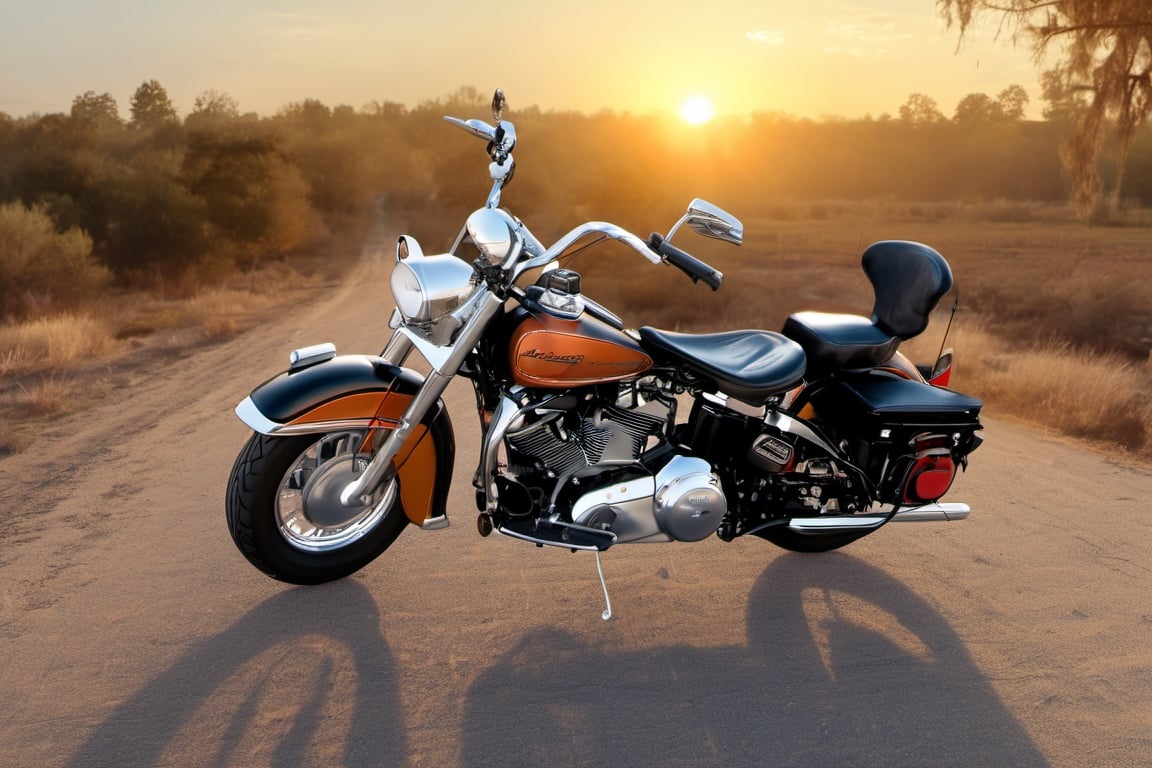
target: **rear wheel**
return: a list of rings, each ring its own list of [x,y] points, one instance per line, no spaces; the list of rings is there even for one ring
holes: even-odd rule
[[[817,553],[831,551],[847,545],[871,533],[874,529],[859,531],[818,534],[810,534],[800,533],[789,528],[786,523],[770,527],[754,533],[756,535],[786,550],[803,553]]]
[[[314,584],[340,579],[362,568],[386,550],[405,528],[407,520],[400,503],[397,483],[394,478],[372,494],[366,503],[349,508],[340,503],[340,492],[361,473],[371,456],[364,451],[365,431],[279,437],[254,434],[237,457],[228,485],[226,509],[229,532],[242,554],[255,566],[275,579],[297,584]]]

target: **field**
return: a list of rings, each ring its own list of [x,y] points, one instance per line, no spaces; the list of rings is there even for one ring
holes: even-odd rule
[[[339,284],[354,258],[321,259],[311,254],[295,260],[264,265],[254,271],[233,276],[223,284],[182,297],[169,292],[113,291],[94,299],[82,309],[16,323],[0,324],[0,456],[23,450],[38,431],[50,424],[53,418],[71,413],[146,379],[150,367],[176,364],[187,350],[240,335],[272,313],[285,312],[323,290]]]
[[[790,313],[806,309],[869,314],[872,290],[858,264],[864,246],[880,239],[914,239],[936,247],[951,263],[957,288],[942,301],[927,332],[905,348],[917,362],[930,362],[939,351],[954,298],[960,304],[946,344],[956,349],[956,388],[986,399],[986,413],[1025,420],[1059,432],[1105,442],[1142,456],[1152,456],[1152,362],[1152,227],[1139,211],[1120,226],[1086,228],[1063,206],[1018,203],[938,204],[827,201],[818,203],[778,202],[739,212],[745,223],[745,244],[739,249],[682,232],[675,243],[725,271],[725,284],[718,293],[691,283],[676,270],[650,265],[621,246],[609,244],[587,249],[566,264],[584,274],[584,292],[620,313],[629,325],[651,325],[673,330],[708,331],[747,327],[778,329]],[[121,384],[115,372],[133,358],[159,361],[184,347],[235,336],[268,312],[280,311],[338,279],[325,261],[271,263],[215,289],[184,299],[134,294],[102,299],[86,311],[0,327],[0,453],[21,450],[44,419],[81,408],[86,399]],[[557,222],[556,234],[577,222]],[[428,252],[443,245],[425,239]]]
[[[872,289],[859,265],[859,254],[869,243],[884,239],[917,240],[933,246],[949,260],[955,279],[955,290],[941,302],[927,331],[904,348],[918,362],[932,362],[939,351],[954,299],[960,304],[946,343],[956,351],[955,387],[985,399],[987,414],[1018,418],[1064,434],[1104,441],[1137,454],[1152,455],[1152,362],[1152,231],[1136,216],[1128,226],[1086,228],[1061,206],[1006,204],[918,206],[890,203],[780,204],[745,220],[745,245],[739,249],[687,235],[677,237],[677,243],[726,272],[725,284],[718,293],[690,283],[676,270],[651,268],[619,247],[609,255],[580,255],[573,266],[587,276],[585,291],[609,306],[623,308],[626,323],[699,331],[746,327],[779,328],[790,313],[806,309],[869,314]]]

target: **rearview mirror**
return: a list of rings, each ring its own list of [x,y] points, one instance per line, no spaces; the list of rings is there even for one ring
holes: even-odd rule
[[[481,120],[475,119],[463,120],[455,117],[445,116],[444,120],[465,130],[475,136],[491,141],[496,140],[496,127],[493,126]]]
[[[739,219],[721,208],[698,197],[691,202],[686,213],[669,232],[666,240],[671,240],[672,236],[681,225],[687,223],[692,230],[704,236],[725,241],[738,245],[742,243],[743,233],[743,225]]]

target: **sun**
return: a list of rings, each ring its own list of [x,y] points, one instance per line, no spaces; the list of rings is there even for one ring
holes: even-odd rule
[[[715,112],[714,108],[709,99],[703,96],[694,96],[687,99],[683,104],[680,111],[681,117],[687,122],[694,125],[701,125],[710,121],[714,116]]]

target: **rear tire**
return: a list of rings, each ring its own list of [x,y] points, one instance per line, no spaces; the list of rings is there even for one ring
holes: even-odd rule
[[[400,502],[397,482],[394,478],[365,505],[351,509],[339,504],[339,493],[370,458],[359,451],[365,432],[350,432],[277,437],[254,433],[237,457],[227,486],[226,513],[229,532],[238,549],[254,566],[275,579],[295,584],[316,584],[340,579],[362,568],[386,550],[406,527],[407,519]]]
[[[845,546],[869,534],[874,530],[855,532],[822,534],[816,535],[799,533],[788,528],[785,523],[758,531],[754,534],[786,550],[802,553],[819,553],[831,551]]]

